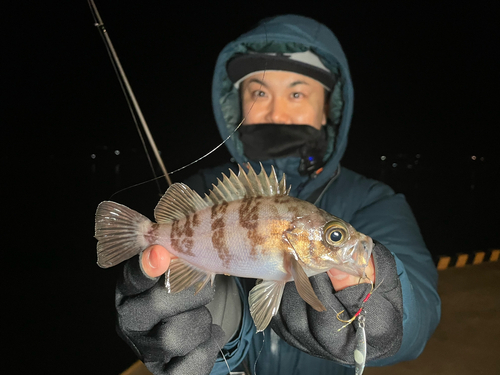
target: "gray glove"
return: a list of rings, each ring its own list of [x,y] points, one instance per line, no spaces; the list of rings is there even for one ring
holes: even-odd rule
[[[333,360],[341,364],[354,365],[355,331],[358,326],[356,321],[339,331],[344,324],[337,319],[336,313],[345,310],[341,317],[346,320],[354,316],[361,306],[363,300],[371,290],[371,284],[362,284],[350,287],[338,292],[335,291],[327,274],[323,273],[310,278],[311,283],[316,293],[327,309],[325,312],[318,312],[305,303],[296,290],[295,283],[287,283],[285,288],[279,313],[274,317],[270,325],[277,334],[289,344],[309,354],[322,358]],[[367,344],[367,361],[387,357],[396,353],[401,345],[403,332],[402,322],[403,318],[402,292],[395,261],[391,253],[381,244],[375,241],[373,250],[376,276],[376,282],[375,286],[380,285],[364,305],[365,325]]]
[[[212,323],[212,317],[209,311],[205,306],[214,298],[215,289],[208,285],[195,295],[193,287],[176,294],[169,294],[164,286],[164,276],[153,279],[144,274],[140,267],[140,260],[138,256],[128,261],[123,268],[123,273],[117,284],[115,304],[118,316],[117,331],[154,375],[167,374],[210,374],[220,349],[225,343],[225,334],[221,327]]]

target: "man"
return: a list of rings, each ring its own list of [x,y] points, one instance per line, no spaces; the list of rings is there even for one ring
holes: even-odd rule
[[[234,159],[241,164],[249,161],[258,172],[260,161],[268,172],[273,164],[279,176],[285,172],[293,196],[306,200],[352,224],[357,230],[373,238],[376,242],[366,273],[377,288],[363,308],[367,340],[367,365],[386,365],[418,357],[440,319],[440,302],[437,292],[437,273],[414,218],[403,196],[396,194],[387,186],[339,166],[346,146],[353,105],[353,90],[346,59],[336,38],[328,28],[308,18],[288,15],[265,20],[255,29],[227,45],[219,55],[213,81],[213,109],[221,136],[226,139],[243,119],[243,124],[226,144]],[[261,374],[353,374],[355,339],[358,323],[352,323],[339,331],[339,318],[348,319],[355,314],[370,291],[371,285],[361,282],[355,277],[334,269],[310,278],[314,289],[327,308],[325,312],[317,313],[301,299],[293,283],[286,284],[280,309],[263,336],[257,335],[248,311],[247,294],[253,281],[218,276],[215,288],[206,287],[195,296],[191,289],[170,296],[158,279],[168,268],[171,256],[165,248],[154,245],[125,265],[123,277],[118,283],[116,300],[119,332],[154,374],[228,374],[227,367],[219,352],[223,353],[231,369]],[[221,173],[235,167],[234,162],[209,170],[202,170],[185,183],[201,193],[207,191]]]

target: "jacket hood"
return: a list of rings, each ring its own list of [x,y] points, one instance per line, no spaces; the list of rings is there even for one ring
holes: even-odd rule
[[[319,56],[324,65],[337,77],[337,82],[330,95],[329,110],[329,149],[327,153],[327,159],[322,172],[314,178],[295,176],[293,170],[285,168],[278,172],[286,172],[288,181],[292,180],[292,195],[304,199],[317,189],[325,184],[336,172],[347,145],[347,138],[352,116],[353,102],[353,89],[347,61],[340,44],[334,34],[324,25],[312,19],[296,15],[282,15],[261,21],[256,28],[244,34],[234,41],[226,45],[219,55],[216,64],[212,85],[212,103],[216,122],[223,140],[229,137],[240,122],[242,118],[239,93],[229,78],[226,69],[227,62],[236,55],[251,52],[299,52],[310,50]],[[227,149],[240,165],[249,161],[243,153],[242,144],[236,131],[226,143]],[[296,164],[294,160],[282,161],[278,164],[291,166]],[[299,191],[296,191],[297,185],[301,186]],[[265,168],[269,167],[264,163]]]

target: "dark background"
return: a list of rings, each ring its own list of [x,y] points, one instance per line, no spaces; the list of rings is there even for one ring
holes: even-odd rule
[[[355,88],[355,108],[349,144],[343,164],[368,176],[380,179],[408,197],[433,256],[488,249],[500,246],[498,211],[499,169],[498,135],[499,65],[499,13],[494,1],[316,2],[222,2],[200,5],[194,2],[139,1],[97,1],[99,10],[169,171],[201,157],[221,142],[213,120],[210,97],[212,73],[217,55],[224,45],[255,25],[261,18],[291,12],[312,17],[328,25],[340,39],[349,61]],[[2,336],[9,347],[4,364],[20,373],[43,372],[73,374],[117,374],[133,362],[135,357],[114,333],[113,287],[120,268],[101,270],[96,264],[93,218],[97,204],[121,189],[153,177],[126,103],[86,1],[65,2],[24,2],[4,1],[2,23],[2,177],[4,260],[2,304],[7,329]],[[112,198],[150,216],[158,198],[158,188],[154,182],[117,194]],[[177,182],[203,166],[214,165],[229,158],[224,146],[198,164],[172,176]],[[167,188],[163,180],[159,189]]]

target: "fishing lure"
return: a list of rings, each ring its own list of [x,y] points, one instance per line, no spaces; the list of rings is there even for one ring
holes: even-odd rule
[[[355,369],[355,375],[362,375],[365,366],[366,356],[366,344],[365,321],[365,317],[363,313],[358,317],[358,328],[356,334],[355,343],[356,341],[354,353]]]

